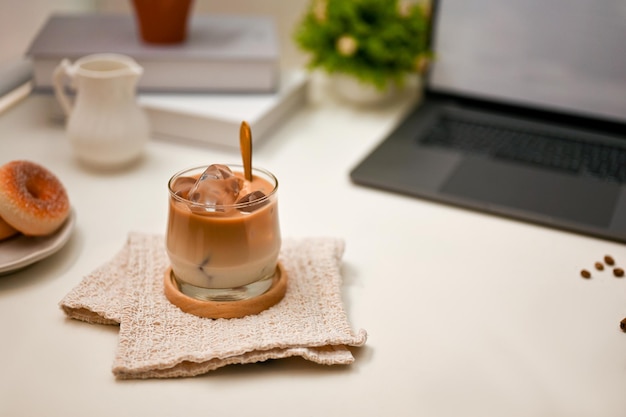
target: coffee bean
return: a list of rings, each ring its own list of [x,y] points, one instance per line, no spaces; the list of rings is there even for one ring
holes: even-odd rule
[[[613,273],[615,277],[623,277],[624,275],[624,270],[621,268],[617,267],[613,269]]]
[[[623,329],[621,330],[626,332],[626,318],[622,319],[620,323],[620,328]]]
[[[600,262],[597,262],[594,264],[596,269],[600,271],[602,271],[604,269],[604,265]]]
[[[615,264],[614,258],[609,255],[606,255],[604,258],[604,260],[606,264],[611,266]]]
[[[583,268],[580,273],[582,277],[587,279],[591,277],[591,273],[588,270],[584,269]]]

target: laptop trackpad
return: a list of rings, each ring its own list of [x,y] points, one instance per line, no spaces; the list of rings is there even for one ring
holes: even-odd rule
[[[535,215],[553,217],[600,227],[608,227],[619,193],[619,185],[590,180],[586,181],[572,176],[522,165],[506,163],[481,157],[467,156],[443,185],[442,192],[458,197],[472,207],[496,211],[518,217],[525,211]]]

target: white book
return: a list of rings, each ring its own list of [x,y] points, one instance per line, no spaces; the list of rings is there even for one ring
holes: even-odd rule
[[[0,64],[0,115],[2,113],[29,95],[32,90],[32,77],[30,61],[24,60],[19,60],[17,61],[10,61],[4,64]]]
[[[245,120],[251,126],[253,143],[266,136],[284,120],[305,104],[307,96],[308,76],[302,71],[281,73],[279,87],[275,93],[240,94],[141,94],[138,99],[140,104],[148,114],[152,131],[155,137],[200,144],[209,144],[239,148],[239,131],[241,122]]]
[[[271,18],[263,16],[213,15],[193,15],[189,23],[187,40],[181,44],[167,45],[152,45],[141,42],[134,16],[121,14],[54,14],[46,22],[34,38],[26,53],[27,57],[32,58],[35,88],[41,91],[52,90],[52,74],[63,58],[68,58],[72,62],[83,56],[96,53],[116,53],[132,56],[144,70],[138,84],[138,91],[179,92],[261,92],[276,91],[279,79],[279,49],[275,25]]]

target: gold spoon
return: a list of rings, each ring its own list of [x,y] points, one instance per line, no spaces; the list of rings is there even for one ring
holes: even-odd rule
[[[252,140],[252,136],[250,127],[246,121],[242,121],[240,129],[240,149],[243,161],[245,180],[252,181]]]

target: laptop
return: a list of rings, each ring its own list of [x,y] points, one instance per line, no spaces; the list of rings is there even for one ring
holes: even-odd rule
[[[626,242],[626,2],[619,0],[441,0],[434,3],[431,42],[436,57],[424,81],[424,97],[416,107],[388,136],[351,170],[350,177],[354,183],[610,240]]]

